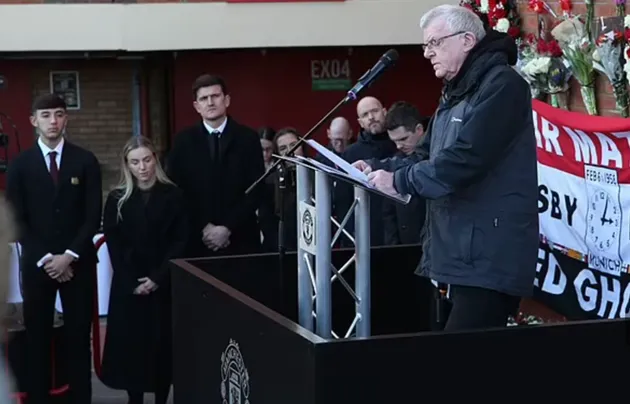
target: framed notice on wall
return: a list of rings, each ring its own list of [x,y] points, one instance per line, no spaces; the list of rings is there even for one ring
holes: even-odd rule
[[[68,110],[79,110],[81,106],[80,99],[80,92],[79,75],[78,71],[50,71],[50,92],[59,95],[65,100]]]

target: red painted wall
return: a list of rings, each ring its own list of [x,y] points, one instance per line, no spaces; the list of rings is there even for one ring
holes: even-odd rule
[[[23,150],[32,146],[35,138],[32,126],[29,124],[30,108],[32,100],[32,89],[30,73],[30,66],[27,65],[28,62],[16,61],[0,61],[0,76],[4,76],[5,82],[4,87],[0,88],[0,132],[7,134],[9,137],[9,144],[8,148],[9,156],[9,160],[15,157],[18,151],[15,133],[12,124],[17,128],[21,149]],[[0,172],[0,189],[4,189],[6,182],[6,174]],[[5,150],[0,147],[0,158],[5,159]],[[8,115],[10,119],[2,116],[4,114]]]
[[[192,105],[191,84],[197,76],[204,73],[219,74],[225,78],[233,101],[228,111],[235,119],[254,128],[266,125],[279,129],[285,126],[292,126],[305,133],[345,96],[345,91],[311,91],[311,60],[349,59],[351,78],[353,83],[375,63],[389,47],[355,47],[351,50],[344,48],[283,48],[268,49],[264,54],[260,49],[189,52],[178,54],[175,66],[175,127],[177,131],[197,122],[199,118]],[[430,63],[422,57],[421,49],[417,46],[396,46],[400,56],[397,65],[383,74],[376,83],[361,95],[376,95],[387,107],[396,101],[404,100],[414,103],[425,114],[430,115],[437,105],[442,83],[434,77]],[[354,132],[358,133],[358,124],[356,120],[356,103],[344,105],[338,114],[347,117],[354,126]],[[322,142],[326,132],[322,128],[315,137]]]

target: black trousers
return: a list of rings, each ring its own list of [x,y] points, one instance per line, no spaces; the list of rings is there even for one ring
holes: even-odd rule
[[[450,297],[451,303],[450,312],[444,328],[445,331],[454,331],[500,327],[505,327],[507,324],[507,320],[510,315],[515,315],[519,307],[520,301],[520,297],[511,296],[497,291],[476,287],[451,285],[450,290]]]
[[[90,340],[93,311],[95,264],[75,263],[74,278],[68,282],[60,283],[50,278],[43,269],[32,265],[23,267],[22,277],[23,289],[23,306],[26,338],[27,365],[29,377],[26,385],[29,404],[46,404],[51,401],[49,392],[52,387],[51,382],[51,346],[56,294],[59,289],[63,311],[64,331],[63,336],[64,356],[56,359],[65,363],[70,387],[68,404],[91,404],[92,390],[91,382],[92,364]]]

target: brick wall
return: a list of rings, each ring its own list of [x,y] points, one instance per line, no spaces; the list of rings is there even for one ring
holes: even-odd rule
[[[605,76],[598,74],[596,81],[596,89],[599,114],[603,116],[619,116],[615,109],[615,102],[613,92],[608,80]],[[517,0],[520,15],[522,19],[522,28],[525,33],[536,33],[538,22],[536,14],[528,10],[528,0]],[[580,94],[580,88],[576,81],[572,79],[569,97],[569,109],[573,111],[586,113]],[[594,0],[595,6],[595,18],[616,15],[616,11],[615,0]],[[576,1],[572,3],[572,14],[586,16],[586,6],[584,1]],[[547,1],[547,4],[552,7],[557,15],[561,17],[562,13],[559,5],[559,1]],[[543,16],[548,22],[547,27],[551,26],[554,18],[549,14]],[[630,6],[626,5],[626,13],[630,10]]]
[[[50,92],[49,76],[50,70],[79,70],[81,109],[76,111],[69,111],[69,119],[67,134],[69,140],[93,152],[100,162],[103,176],[103,186],[105,194],[116,181],[119,163],[119,154],[124,144],[132,135],[132,66],[123,62],[111,63],[100,61],[48,61],[39,63],[32,71],[32,80],[34,96]]]
[[[34,96],[50,92],[49,76],[50,70],[75,70],[79,72],[81,109],[76,111],[69,111],[69,120],[67,134],[69,140],[93,152],[100,162],[103,176],[103,198],[117,182],[119,174],[120,154],[125,143],[133,134],[132,89],[134,69],[133,62],[109,60],[53,60],[37,62],[31,73]],[[154,138],[159,150],[163,150],[166,146],[168,131],[165,111],[166,97],[161,89],[164,84],[163,71],[158,68],[150,72],[149,104],[150,108],[150,134]]]

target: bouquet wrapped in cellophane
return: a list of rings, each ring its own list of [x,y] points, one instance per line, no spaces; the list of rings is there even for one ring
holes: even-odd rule
[[[619,114],[626,119],[629,115],[629,98],[626,81],[626,76],[623,65],[625,38],[624,33],[614,30],[599,36],[596,41],[596,48],[593,55],[594,61],[594,68],[606,76],[612,85],[616,103],[616,108]]]
[[[558,24],[551,32],[552,36],[558,41],[563,52],[563,56],[580,85],[580,91],[588,114],[593,115],[598,115],[597,103],[595,93],[595,70],[593,58],[593,54],[595,50],[595,46],[589,39],[584,28],[584,24],[578,18],[572,17],[566,19]]]
[[[564,109],[568,109],[567,100],[568,82],[571,76],[571,70],[563,63],[562,56],[562,52],[555,38],[547,41],[530,34],[525,38],[520,49],[519,62],[517,65],[517,69],[530,85],[533,98],[539,98],[545,94],[551,95],[551,104],[555,107],[559,107]]]
[[[528,83],[530,86],[532,98],[540,99],[546,91],[548,78],[547,77],[551,61],[550,57],[537,54],[531,46],[531,42],[528,40],[525,45],[520,49],[519,56],[516,66],[516,69],[520,74]]]
[[[630,85],[630,15],[626,15],[624,19],[625,37],[626,41],[624,51],[624,70],[626,74],[626,78]]]

